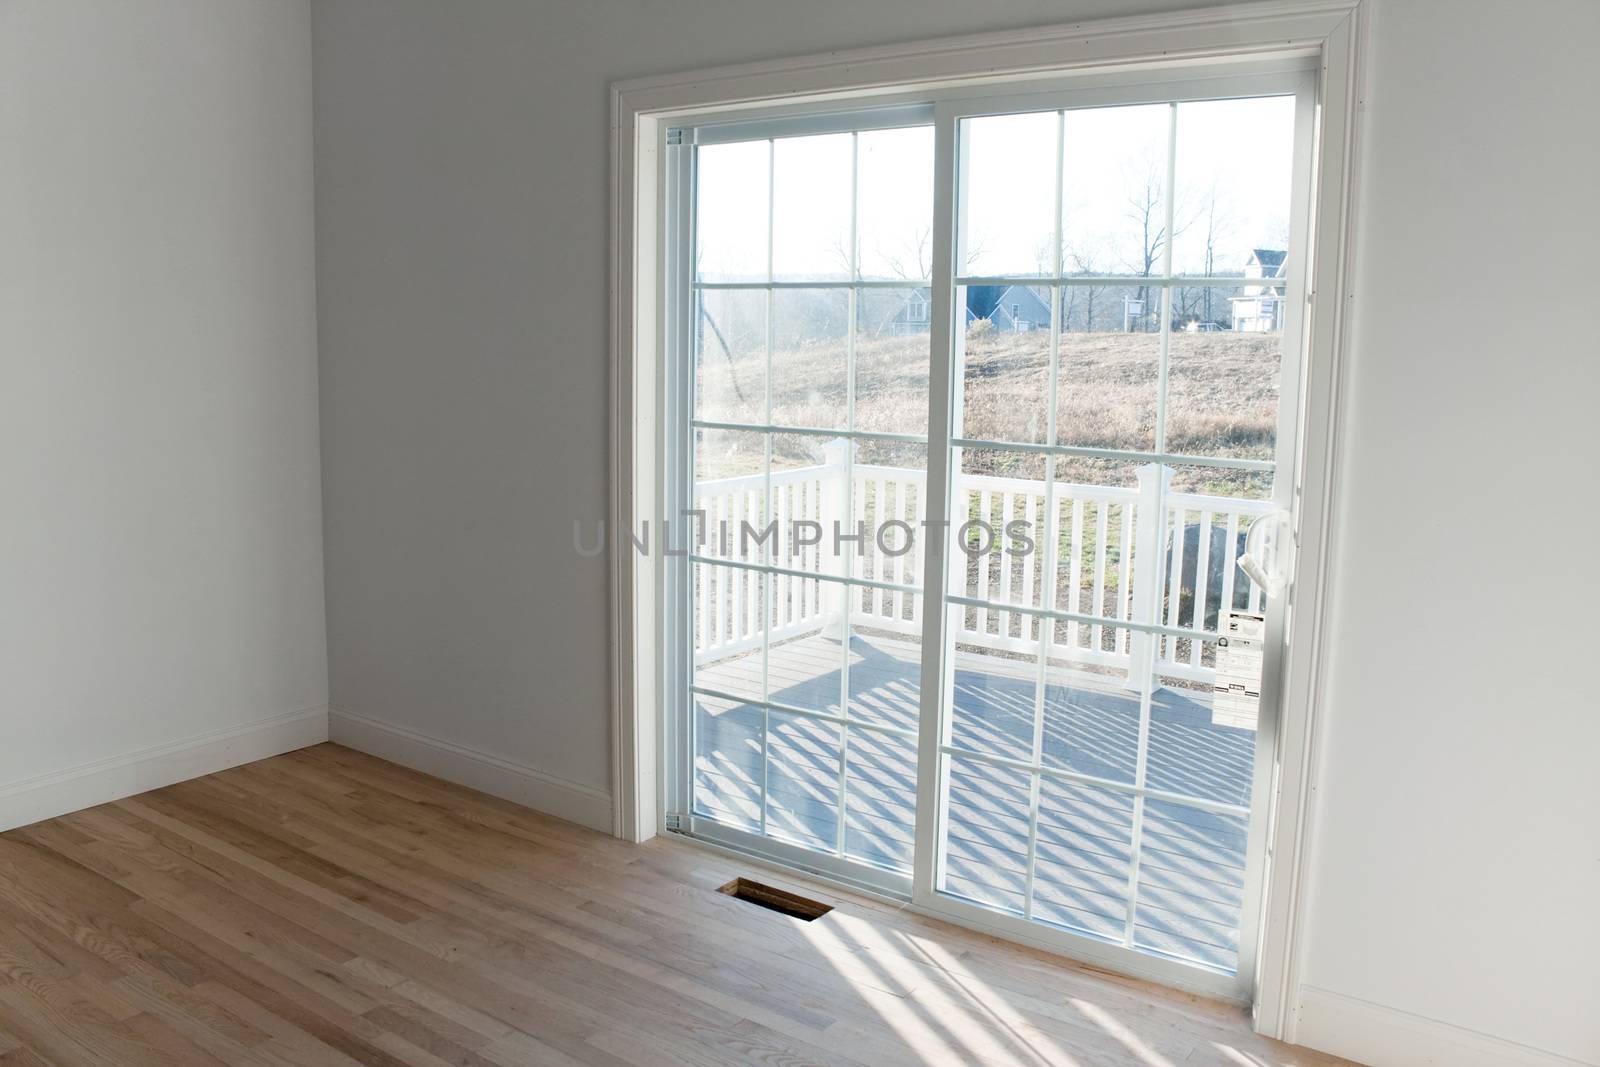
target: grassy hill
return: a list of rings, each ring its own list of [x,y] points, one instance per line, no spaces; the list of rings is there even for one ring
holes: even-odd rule
[[[1269,333],[1174,333],[1170,345],[1166,452],[1271,460],[1277,420],[1280,337]],[[1058,443],[1133,451],[1154,449],[1160,336],[1148,333],[1066,332],[1061,335],[1057,439]],[[1049,356],[1049,332],[999,333],[980,327],[967,333],[961,391],[961,435],[971,438],[1038,443],[1046,439]],[[863,339],[856,347],[856,425],[858,429],[921,434],[927,432],[928,336]],[[773,424],[843,428],[846,421],[846,350],[841,338],[781,347],[773,355]],[[718,421],[763,423],[765,355],[755,344],[730,353],[710,344],[700,374],[701,412]],[[1261,480],[1212,469],[1181,468],[1174,475],[1175,488],[1229,495],[1258,495]],[[1042,479],[1045,459],[1037,454],[989,451],[964,457],[968,472]],[[1137,465],[1064,456],[1057,465],[1058,480],[1129,485]],[[739,442],[730,435],[701,459],[702,477],[750,472],[754,442]],[[922,468],[927,451],[919,446],[863,442],[858,461]],[[782,434],[773,444],[779,467],[819,462],[821,438]]]

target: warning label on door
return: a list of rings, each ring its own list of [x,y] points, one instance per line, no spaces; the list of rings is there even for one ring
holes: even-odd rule
[[[1228,613],[1224,617],[1220,635],[1217,642],[1215,691],[1212,707],[1213,724],[1254,730],[1258,723],[1265,644],[1265,619],[1262,614]]]

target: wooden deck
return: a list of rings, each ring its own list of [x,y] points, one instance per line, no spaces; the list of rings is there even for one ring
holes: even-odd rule
[[[1173,802],[1145,802],[1138,870],[1133,872],[1134,803],[1130,793],[1042,778],[1033,914],[1038,920],[1116,942],[1123,938],[1131,883],[1135,886],[1134,940],[1142,948],[1227,971],[1236,966],[1247,835],[1247,820]],[[767,833],[792,842],[833,852],[839,831],[838,781],[841,744],[845,746],[844,853],[852,858],[900,870],[911,866],[916,778],[915,743],[866,729],[850,729],[846,742],[834,723],[774,713],[769,754],[762,760],[760,710],[748,704],[702,698],[698,702],[696,803],[701,813],[752,831],[760,830],[762,775],[768,787]],[[1019,914],[1025,905],[1030,776],[988,763],[956,757],[951,760],[946,891]],[[1161,688],[1153,697],[1146,774],[1148,787],[1201,800],[1249,806],[1255,732],[1213,723],[1206,692]],[[1138,752],[1139,699],[1116,678],[1078,671],[1052,670],[1047,680],[1042,755],[1044,765],[1121,783],[1133,783]],[[1015,658],[960,651],[956,660],[952,744],[976,753],[1032,760],[1036,668]],[[900,639],[854,637],[848,676],[850,715],[867,721],[915,731],[921,690],[918,647]],[[843,652],[839,642],[816,634],[773,646],[768,669],[773,702],[839,714]],[[760,652],[718,661],[699,670],[699,684],[748,698],[760,698]]]
[[[1256,1037],[1238,1009],[1080,967],[675,840],[632,845],[331,745],[323,745],[0,835],[0,1062],[12,1067],[443,1067],[729,1067],[989,1064],[995,1067],[1291,1067],[1325,1067],[1343,1062]],[[773,881],[834,906],[815,923],[800,922],[716,892],[736,874]]]

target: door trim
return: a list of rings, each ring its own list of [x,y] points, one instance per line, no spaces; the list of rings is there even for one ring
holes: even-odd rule
[[[1282,668],[1281,724],[1276,744],[1253,1004],[1259,1032],[1293,1041],[1301,918],[1323,699],[1322,641],[1339,473],[1343,364],[1349,336],[1363,16],[1361,0],[1268,0],[1262,3],[1078,23],[832,53],[615,83],[611,89],[610,402],[608,533],[614,834],[638,842],[665,831],[660,720],[666,681],[661,614],[667,578],[660,556],[637,556],[626,533],[662,516],[666,455],[665,301],[659,299],[667,270],[663,163],[667,127],[694,115],[811,107],[819,110],[909,93],[931,95],[955,86],[1036,89],[1051,79],[1126,76],[1131,72],[1310,54],[1318,58],[1317,111],[1303,397],[1300,423],[1299,526],[1288,623],[1296,637]]]

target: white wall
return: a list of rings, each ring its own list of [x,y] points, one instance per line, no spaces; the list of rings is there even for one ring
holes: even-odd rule
[[[309,6],[301,0],[0,0],[0,797],[0,828],[126,792],[325,730],[326,683],[315,334]],[[282,716],[309,709],[310,717],[286,725]]]
[[[1307,932],[1305,1036],[1375,1060],[1374,1039],[1403,1041],[1407,1021],[1341,999],[1356,998],[1588,1062],[1600,1062],[1600,696],[1594,671],[1600,513],[1594,432],[1600,384],[1600,299],[1588,281],[1600,235],[1592,198],[1600,171],[1599,5],[1590,0],[1547,0],[1510,6],[1493,0],[1385,0],[1374,8],[1353,343],[1326,725]],[[1450,1064],[1519,1062],[1494,1046],[1440,1060]]]
[[[372,745],[382,724],[405,732],[381,751],[392,758],[419,756],[418,733],[503,762],[472,784],[508,793],[519,768],[525,797],[581,821],[610,826],[605,560],[579,558],[572,547],[575,518],[589,530],[606,515],[606,263],[609,85],[613,79],[784,55],[1119,13],[1116,0],[937,0],[569,0],[320,0],[315,6],[318,267],[330,666],[335,735]]]
[[[1597,707],[1583,664],[1597,596],[1592,541],[1596,321],[1580,275],[1598,244],[1593,211],[1596,6],[1589,0],[1377,0],[1371,77],[1343,495],[1329,664],[1332,670],[1303,975],[1302,1036],[1382,1063],[1509,1063],[1538,1049],[1600,1063],[1597,982]],[[315,7],[320,321],[332,703],[393,738],[433,737],[594,794],[607,788],[605,564],[575,557],[570,526],[605,514],[607,85],[612,79],[849,46],[1156,9],[1160,4],[1035,0],[974,4],[942,0],[588,0],[578,3],[320,0]]]

